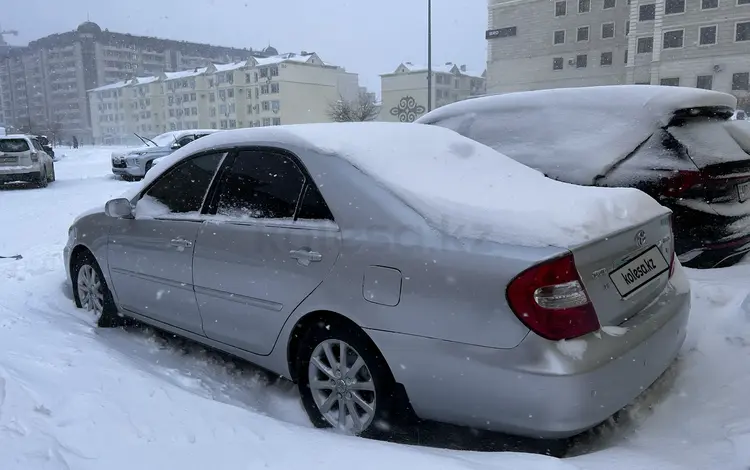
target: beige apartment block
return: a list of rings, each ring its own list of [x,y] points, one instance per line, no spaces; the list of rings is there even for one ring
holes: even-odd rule
[[[186,71],[163,73],[157,76],[137,78],[89,90],[94,139],[99,143],[116,143],[126,141],[134,131],[148,138],[166,131],[197,128],[228,129],[302,123],[331,122],[328,114],[329,104],[341,98],[354,99],[359,91],[358,76],[340,67],[326,63],[316,53],[282,54],[267,58],[250,58],[245,61],[226,64],[215,64]]]
[[[410,62],[404,62],[398,66],[394,72],[381,75],[381,111],[378,120],[396,122],[412,122],[420,116],[428,111],[428,70],[426,66],[415,65]],[[459,66],[450,62],[442,65],[436,65],[432,67],[432,109],[485,93],[485,72],[469,72],[464,65]]]
[[[750,91],[750,0],[488,0],[488,28],[485,35],[488,42],[487,75],[487,89],[490,94],[552,88],[619,84],[644,84],[695,87],[728,92],[746,100]]]

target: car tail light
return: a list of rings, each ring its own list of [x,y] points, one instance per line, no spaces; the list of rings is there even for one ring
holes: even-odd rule
[[[673,214],[670,214],[669,223],[669,227],[672,247],[671,245],[671,254],[669,264],[669,279],[673,276],[675,269],[675,239],[673,225]]]
[[[703,176],[700,171],[684,171],[680,170],[675,172],[673,176],[664,180],[663,195],[669,197],[678,197],[693,188],[701,184]]]
[[[546,339],[554,341],[578,337],[600,329],[600,326],[596,312],[590,301],[576,269],[573,254],[547,261],[526,270],[513,279],[507,288],[506,294],[509,305],[520,321],[536,334]]]

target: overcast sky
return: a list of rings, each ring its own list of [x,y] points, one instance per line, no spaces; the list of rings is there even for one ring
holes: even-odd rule
[[[281,52],[315,51],[325,60],[360,74],[360,83],[379,93],[380,89],[379,74],[393,71],[402,60],[426,64],[427,0],[122,0],[118,1],[96,0],[15,0],[19,8],[2,8],[0,29],[19,29],[19,37],[5,36],[10,44],[24,44],[49,34],[73,30],[88,16],[105,30],[229,46],[261,48],[271,44]],[[487,21],[487,0],[433,0],[433,63],[453,62],[467,65],[470,70],[485,70],[486,42],[484,37]]]

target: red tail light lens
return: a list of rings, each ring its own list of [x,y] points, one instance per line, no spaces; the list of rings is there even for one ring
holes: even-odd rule
[[[536,334],[546,339],[554,341],[576,338],[597,330],[601,327],[596,312],[590,301],[576,269],[573,254],[550,260],[530,268],[520,274],[509,284],[506,294],[509,305],[520,321]]]
[[[702,179],[702,174],[698,171],[677,171],[671,177],[664,180],[664,184],[663,195],[667,197],[678,197],[701,183]]]
[[[673,226],[673,214],[670,214],[669,222],[671,242],[671,254],[669,264],[669,279],[673,276],[675,269],[675,242]]]

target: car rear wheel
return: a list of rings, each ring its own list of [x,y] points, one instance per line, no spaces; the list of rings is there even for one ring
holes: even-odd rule
[[[113,298],[98,264],[90,253],[79,254],[74,263],[72,271],[74,295],[76,306],[92,313],[95,324],[99,327],[115,327],[121,324]]]
[[[298,385],[303,405],[312,423],[318,428],[334,428],[349,434],[371,437],[382,437],[390,432],[395,415],[395,381],[383,357],[369,338],[356,327],[335,322],[321,322],[310,329],[300,345],[297,361]]]
[[[48,178],[47,174],[46,167],[42,166],[42,169],[41,169],[36,183],[39,188],[43,188],[47,187],[48,183]]]

